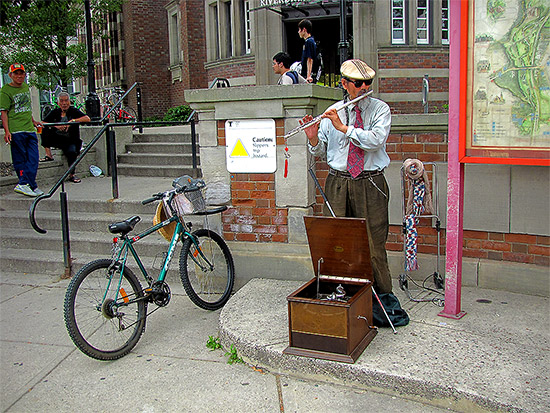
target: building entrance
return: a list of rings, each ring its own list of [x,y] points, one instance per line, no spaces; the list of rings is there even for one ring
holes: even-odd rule
[[[340,66],[338,44],[340,40],[340,27],[338,15],[332,15],[320,18],[311,19],[313,27],[313,36],[321,50],[324,68],[321,78],[318,82],[325,85],[334,87],[338,84],[340,76],[339,69]],[[301,19],[284,20],[284,27],[286,43],[286,50],[294,61],[300,61],[304,42],[298,35],[298,24]],[[350,44],[349,51],[351,57],[352,50],[351,37],[348,33],[353,33],[351,16],[347,18],[348,41]]]

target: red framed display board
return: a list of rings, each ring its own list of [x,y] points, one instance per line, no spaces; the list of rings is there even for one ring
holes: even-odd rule
[[[461,163],[478,163],[536,165],[550,165],[550,44],[547,40],[550,36],[550,2],[539,0],[463,0],[461,9],[460,43],[468,47],[461,47],[460,56],[460,135],[459,157]]]

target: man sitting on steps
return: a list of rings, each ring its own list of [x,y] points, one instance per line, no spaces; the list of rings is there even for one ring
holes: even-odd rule
[[[40,162],[54,161],[50,147],[56,147],[62,150],[67,159],[69,167],[73,164],[80,152],[82,145],[82,141],[79,137],[79,129],[78,125],[61,125],[55,126],[45,127],[42,134],[41,143],[45,150],[46,156]],[[61,92],[58,97],[58,102],[59,108],[54,109],[47,115],[43,121],[47,123],[68,122],[90,122],[90,117],[71,105],[70,96],[67,92]],[[68,180],[74,183],[81,183],[80,179],[76,177],[73,170],[69,176]]]

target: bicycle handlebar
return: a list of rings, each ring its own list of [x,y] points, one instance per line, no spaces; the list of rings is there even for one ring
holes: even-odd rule
[[[142,201],[142,205],[145,205],[158,200],[162,199],[164,196],[164,194],[162,193],[156,193],[158,194],[154,194],[151,198],[146,199]]]

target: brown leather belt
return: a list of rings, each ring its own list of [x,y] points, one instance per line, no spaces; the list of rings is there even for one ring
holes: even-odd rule
[[[375,176],[380,175],[384,173],[384,170],[364,171],[361,172],[356,178],[352,178],[351,174],[349,172],[345,171],[340,171],[330,168],[329,169],[329,174],[334,176],[339,177],[350,179],[364,179]]]

